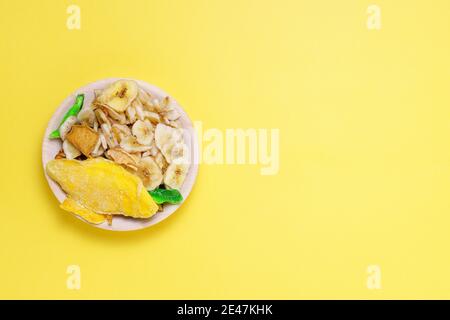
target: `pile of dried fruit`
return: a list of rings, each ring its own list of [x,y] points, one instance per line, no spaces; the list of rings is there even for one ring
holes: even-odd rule
[[[184,140],[183,131],[179,122],[180,114],[172,105],[169,97],[158,99],[138,86],[137,82],[130,80],[118,80],[106,88],[95,92],[95,100],[89,105],[83,106],[84,95],[78,95],[75,102],[62,120],[60,127],[51,134],[50,138],[60,138],[63,142],[61,151],[55,157],[81,160],[102,157],[113,161],[139,177],[148,191],[164,189],[180,189],[184,181],[190,166],[189,150]],[[154,194],[160,197],[166,193],[174,199],[172,194],[162,191]]]

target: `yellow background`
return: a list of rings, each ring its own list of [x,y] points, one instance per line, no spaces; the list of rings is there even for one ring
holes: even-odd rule
[[[374,31],[366,28],[368,1],[286,1],[238,0],[119,1],[103,0],[49,1],[0,1],[1,138],[0,219],[0,298],[350,298],[450,298],[450,129],[449,58],[450,2],[446,0],[376,0],[382,12],[382,30]],[[153,228],[129,233],[114,233],[93,228],[60,210],[44,178],[41,163],[41,142],[47,122],[62,100],[79,86],[108,77],[133,77],[157,85],[174,96],[194,120],[203,121],[204,128],[280,128],[280,172],[274,176],[261,176],[255,165],[202,165],[193,192],[181,210]],[[66,289],[66,267],[72,264],[81,266],[81,291]],[[81,7],[81,30],[66,29],[67,8],[72,3]],[[381,290],[366,289],[368,265],[381,266]]]

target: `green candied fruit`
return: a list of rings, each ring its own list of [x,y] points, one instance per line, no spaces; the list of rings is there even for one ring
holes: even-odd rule
[[[163,189],[159,188],[154,190],[149,191],[149,193],[152,197],[154,201],[158,204],[168,203],[173,204],[178,204],[182,202],[183,198],[181,194],[178,190],[174,189]]]
[[[60,132],[59,130],[61,126],[69,117],[73,116],[77,116],[81,109],[83,105],[84,99],[84,94],[78,94],[76,98],[74,103],[71,108],[67,111],[62,120],[59,127],[50,134],[49,138],[51,139],[55,139],[60,138]]]

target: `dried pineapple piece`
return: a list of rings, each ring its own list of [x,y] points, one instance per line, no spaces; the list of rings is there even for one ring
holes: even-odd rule
[[[67,134],[66,139],[77,149],[86,156],[89,156],[94,149],[96,145],[99,138],[99,134],[91,128],[85,125],[74,125],[69,133]]]

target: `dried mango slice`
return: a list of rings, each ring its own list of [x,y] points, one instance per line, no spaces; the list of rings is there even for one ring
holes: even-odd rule
[[[106,219],[104,215],[98,214],[84,207],[70,197],[69,197],[64,200],[64,201],[60,206],[62,209],[73,213],[79,216],[85,220],[93,224],[98,224],[102,223],[107,220]]]
[[[141,180],[136,176],[130,173],[121,166],[111,161],[101,158],[95,158],[82,161],[62,159],[48,161],[46,168],[47,172],[52,179],[56,181],[67,194],[71,198],[82,206],[98,214],[103,214],[122,215],[137,218],[148,218],[154,215],[158,211],[158,206],[147,192],[144,187]]]

